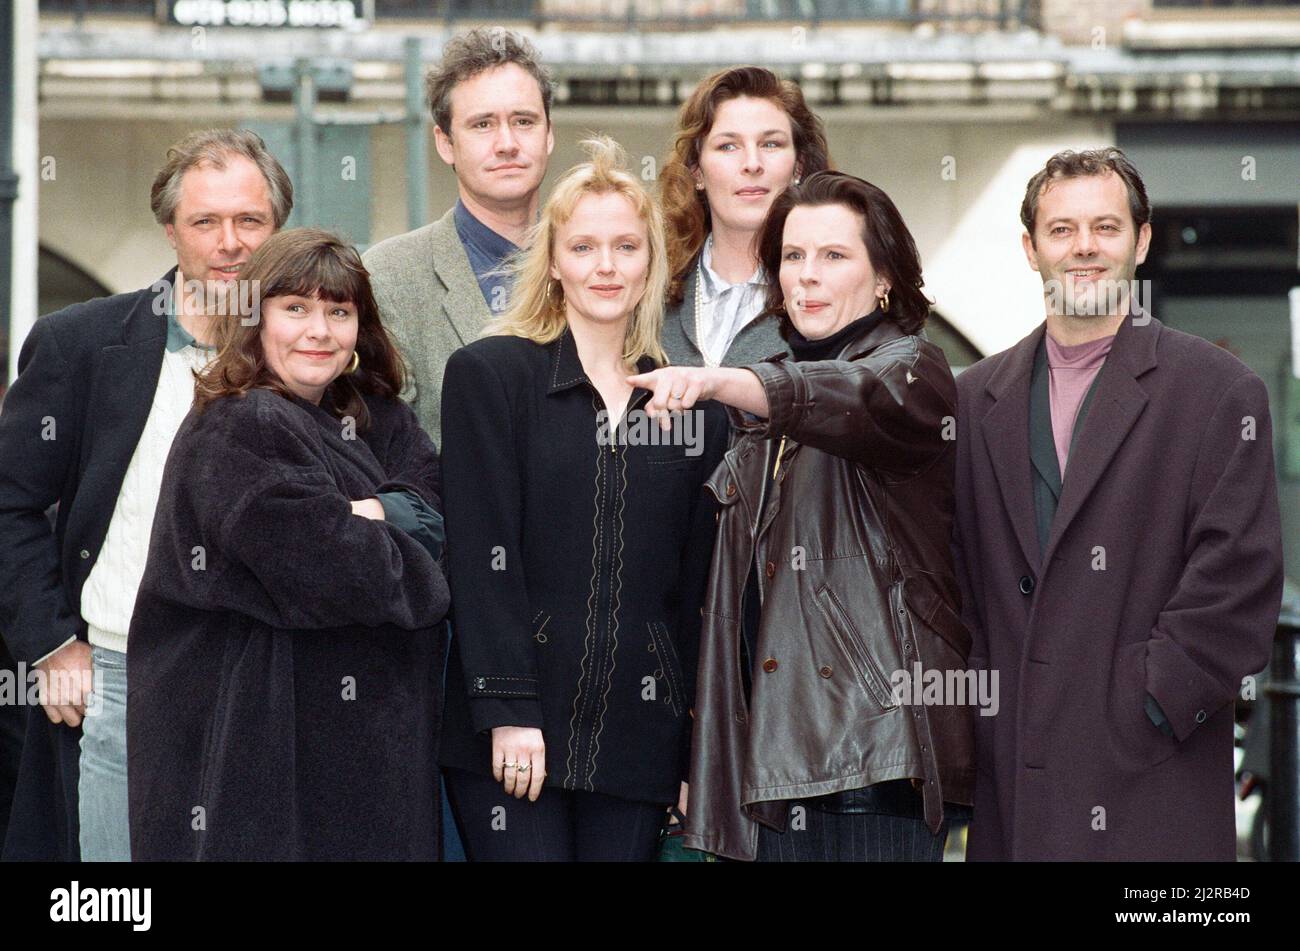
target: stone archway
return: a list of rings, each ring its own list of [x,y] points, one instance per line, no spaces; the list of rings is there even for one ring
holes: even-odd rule
[[[110,294],[110,290],[69,258],[42,245],[38,251],[38,314],[44,315],[73,304]]]

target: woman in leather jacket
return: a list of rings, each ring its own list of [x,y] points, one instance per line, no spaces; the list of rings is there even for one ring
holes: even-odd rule
[[[879,188],[848,174],[823,170],[777,197],[760,237],[760,258],[770,277],[767,304],[780,315],[790,352],[744,368],[668,367],[630,379],[655,391],[647,409],[671,426],[672,415],[708,398],[727,404],[739,436],[708,484],[722,506],[701,635],[685,844],[734,859],[772,861],[941,860],[950,820],[966,813],[973,787],[973,692],[965,670],[970,638],[961,621],[951,551],[956,388],[942,351],[920,335],[928,310],[915,243],[891,200]]]

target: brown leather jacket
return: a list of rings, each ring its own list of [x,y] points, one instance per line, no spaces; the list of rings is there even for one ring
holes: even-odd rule
[[[940,348],[887,320],[848,342],[836,361],[795,363],[783,355],[750,367],[763,383],[770,409],[766,421],[732,413],[741,434],[707,484],[722,506],[703,616],[685,844],[727,857],[751,861],[757,852],[757,821],[781,830],[789,801],[910,777],[923,788],[926,821],[933,832],[940,826],[943,801],[971,804],[974,781],[973,697],[957,705],[949,692],[939,704],[914,703],[921,685],[895,690],[896,671],[965,670],[971,639],[962,623],[951,552],[956,401],[955,381]],[[740,667],[744,586],[756,558],[762,601],[751,697],[746,703]],[[775,483],[767,478],[782,436],[787,442]]]

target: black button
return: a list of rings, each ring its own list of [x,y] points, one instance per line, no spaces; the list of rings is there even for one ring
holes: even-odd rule
[[[1206,711],[1202,709],[1197,712],[1195,716],[1195,719],[1198,724],[1204,722],[1207,718]]]
[[[1022,594],[1027,596],[1031,594],[1034,589],[1034,581],[1032,577],[1025,575],[1020,578],[1019,583],[1019,589]]]

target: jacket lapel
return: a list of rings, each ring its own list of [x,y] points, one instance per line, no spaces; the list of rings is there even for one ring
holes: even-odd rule
[[[104,465],[116,495],[151,410],[160,375],[168,328],[166,304],[175,275],[174,269],[152,285],[140,291],[123,320],[121,342],[102,347],[90,399],[89,435],[82,462],[95,458],[97,465]]]
[[[454,210],[446,213],[429,231],[429,255],[433,262],[435,274],[446,289],[442,302],[443,313],[464,345],[478,338],[487,322],[492,316],[471,266],[466,251],[455,228]]]
[[[1062,485],[1060,500],[1043,560],[1046,565],[1064,532],[1079,512],[1145,408],[1149,397],[1136,379],[1156,365],[1155,349],[1162,324],[1153,318],[1143,326],[1134,326],[1134,320],[1126,318],[1121,324],[1110,352],[1096,382],[1095,396],[1073,444]]]
[[[699,269],[698,254],[691,264],[683,286],[683,299],[677,310],[676,317],[679,321],[684,335],[693,348],[702,355],[702,349],[696,334],[695,315],[695,307]]]
[[[1029,408],[1030,384],[1035,354],[1045,331],[1044,324],[1010,350],[1002,364],[986,384],[986,390],[997,401],[980,422],[980,430],[994,475],[1003,499],[1003,503],[1028,565],[1039,564],[1035,516],[1031,480],[1031,461],[1029,441]]]

